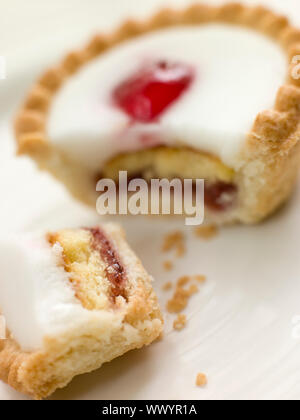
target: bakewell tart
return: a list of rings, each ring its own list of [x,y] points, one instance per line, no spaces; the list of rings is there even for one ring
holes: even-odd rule
[[[45,235],[37,234],[25,234],[13,236],[1,240],[0,249],[1,276],[0,281],[0,310],[6,321],[7,331],[7,338],[0,341],[0,378],[17,390],[36,399],[45,398],[56,390],[68,384],[74,376],[97,369],[103,364],[129,351],[149,344],[161,334],[163,322],[157,300],[151,285],[152,280],[125,241],[123,231],[116,225],[109,224],[88,229],[64,230]]]
[[[128,171],[129,178],[205,179],[206,218],[219,222],[258,222],[273,212],[288,198],[294,185],[299,164],[299,145],[300,87],[299,78],[292,78],[292,57],[300,53],[300,31],[290,25],[287,19],[261,7],[250,7],[231,3],[218,7],[196,4],[184,10],[164,10],[144,22],[129,20],[112,33],[96,36],[83,49],[69,53],[58,66],[50,69],[37,81],[18,114],[15,127],[19,154],[28,154],[37,162],[40,168],[48,170],[66,185],[75,197],[94,206],[97,200],[96,183],[101,178],[118,179],[119,171]]]

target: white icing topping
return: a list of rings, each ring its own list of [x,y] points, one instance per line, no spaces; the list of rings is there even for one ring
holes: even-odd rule
[[[197,27],[185,27],[170,29],[147,35],[121,45],[88,65],[66,83],[55,98],[50,117],[49,130],[51,140],[74,158],[92,170],[100,171],[103,161],[120,152],[144,148],[146,143],[140,141],[141,134],[149,134],[152,139],[147,146],[155,145],[157,140],[169,145],[181,143],[215,154],[230,166],[235,167],[239,150],[251,128],[257,114],[262,111],[273,107],[277,90],[284,81],[286,74],[286,57],[277,44],[266,37],[246,28],[220,24],[208,24]],[[162,60],[182,61],[196,68],[196,79],[188,91],[161,116],[158,123],[144,124],[136,124],[129,128],[129,117],[112,105],[110,96],[113,88],[129,76],[135,73],[146,60]]]
[[[0,311],[4,315],[8,329],[24,351],[32,351],[43,347],[43,342],[46,337],[55,337],[60,334],[74,330],[80,330],[81,326],[85,326],[91,323],[103,325],[107,323],[112,326],[113,322],[117,322],[116,317],[112,320],[113,314],[106,311],[87,311],[76,298],[70,282],[68,274],[62,267],[62,249],[58,243],[51,247],[44,238],[28,235],[17,235],[0,241],[0,265],[1,269],[0,284]]]

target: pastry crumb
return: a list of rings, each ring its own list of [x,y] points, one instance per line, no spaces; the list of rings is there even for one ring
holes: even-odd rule
[[[217,236],[218,232],[218,228],[216,225],[212,225],[205,225],[199,226],[196,228],[195,229],[195,235],[199,238],[201,238],[207,240],[211,239],[216,236]]]
[[[186,319],[186,315],[182,314],[178,314],[177,318],[174,320],[173,324],[173,328],[178,331],[181,331],[186,325],[187,320]]]
[[[174,247],[174,245],[176,245],[183,240],[183,236],[182,232],[178,231],[175,231],[175,232],[167,234],[164,239],[162,250],[165,252],[167,252],[173,249]]]
[[[177,257],[181,257],[185,255],[186,251],[185,244],[185,239],[183,233],[179,231],[175,231],[175,232],[169,234],[165,236],[164,241],[162,247],[162,251],[164,252],[168,252],[174,250],[175,250],[176,254]]]
[[[196,274],[195,279],[198,283],[204,283],[206,280],[206,276],[202,275],[197,275]]]
[[[165,262],[164,260],[163,266],[165,270],[166,271],[171,271],[173,269],[173,265],[172,261],[166,260]]]
[[[201,275],[191,276],[186,275],[179,278],[176,283],[176,287],[173,295],[171,299],[167,303],[167,308],[168,312],[172,313],[176,313],[180,312],[186,308],[189,299],[192,295],[196,294],[199,290],[197,284],[190,284],[188,288],[183,287],[188,285],[191,281],[195,280],[202,283],[205,281],[206,277]]]
[[[190,280],[190,277],[188,276],[183,276],[179,278],[177,282],[177,286],[179,287],[183,287],[183,286],[187,285]]]
[[[172,287],[172,282],[168,281],[170,282],[166,282],[162,287],[162,290],[167,291],[171,289]]]
[[[192,295],[197,293],[199,290],[197,286],[193,284],[189,287],[188,292],[189,296],[193,296]]]
[[[182,310],[186,308],[188,301],[188,299],[190,296],[188,291],[181,287],[176,287],[176,289],[173,296],[167,303],[167,308],[168,312],[173,313],[177,313],[182,311]]]
[[[203,387],[207,385],[207,377],[206,375],[202,373],[198,373],[196,379],[196,385],[199,387]]]
[[[178,243],[177,247],[176,248],[176,256],[179,258],[184,256],[186,252],[186,249],[184,243]]]

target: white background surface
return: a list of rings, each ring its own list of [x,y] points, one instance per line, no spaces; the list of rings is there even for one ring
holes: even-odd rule
[[[179,333],[171,330],[173,317],[166,314],[166,330],[164,339],[148,348],[129,353],[93,373],[76,378],[71,385],[55,394],[55,399],[158,399],[262,399],[300,399],[300,341],[293,338],[293,317],[300,314],[300,268],[299,263],[300,229],[299,213],[300,205],[300,187],[287,207],[265,224],[255,227],[234,227],[223,229],[220,235],[211,242],[203,242],[194,238],[191,231],[185,230],[188,237],[188,251],[185,257],[176,261],[175,270],[167,274],[161,269],[164,258],[159,252],[163,233],[183,226],[182,222],[171,220],[129,218],[122,220],[130,242],[156,280],[155,287],[163,307],[170,294],[161,291],[162,284],[185,274],[206,274],[209,280],[191,301],[187,311],[188,327]],[[39,173],[27,158],[15,158],[11,121],[12,116],[30,84],[43,68],[59,59],[64,52],[84,41],[96,30],[107,29],[129,15],[143,16],[163,5],[173,4],[181,6],[193,2],[185,0],[170,1],[156,0],[66,0],[62,1],[18,0],[0,0],[0,54],[7,57],[7,79],[0,82],[0,234],[14,230],[22,230],[93,224],[100,220],[93,211],[74,202],[65,191],[46,174]],[[264,3],[289,14],[294,23],[300,24],[300,5],[298,0],[251,0],[247,3]],[[18,399],[24,397],[0,383],[0,399]],[[207,373],[209,384],[204,390],[195,387],[195,377],[198,371]]]

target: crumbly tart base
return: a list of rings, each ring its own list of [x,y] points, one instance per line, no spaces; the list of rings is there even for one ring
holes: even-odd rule
[[[104,318],[102,323],[95,315],[95,320],[57,337],[45,337],[43,349],[33,352],[24,352],[8,331],[8,339],[0,341],[0,379],[8,384],[18,391],[36,399],[43,399],[50,395],[57,389],[65,386],[77,375],[89,372],[99,368],[103,363],[108,362],[130,350],[139,348],[152,342],[159,337],[162,331],[163,321],[156,297],[151,285],[152,280],[146,272],[139,260],[126,243],[123,232],[117,225],[109,224],[101,227],[117,252],[126,271],[127,291],[127,301],[107,302],[106,310],[111,312],[112,317]],[[60,243],[64,241],[65,251],[69,256],[75,253],[78,259],[81,252],[85,252],[86,243],[83,235],[75,235],[73,244],[71,238],[71,231],[63,231],[58,234],[57,239]],[[105,309],[98,299],[88,299],[93,295],[87,283],[87,288],[81,287],[81,294],[76,294],[83,306],[88,307],[87,302],[92,302],[93,306],[90,310]],[[85,277],[80,272],[82,282]]]
[[[49,171],[59,180],[63,182],[74,196],[82,201],[95,206],[96,198],[94,174],[55,148],[47,136],[46,126],[49,107],[56,92],[68,77],[72,76],[83,65],[118,44],[143,34],[164,28],[179,25],[195,25],[212,22],[219,22],[245,26],[256,30],[277,41],[286,52],[290,65],[285,86],[280,86],[274,108],[259,113],[253,124],[251,132],[247,136],[240,158],[240,164],[235,170],[235,181],[240,194],[237,207],[231,211],[212,215],[219,222],[233,222],[254,223],[263,219],[279,207],[289,196],[294,185],[297,174],[300,158],[299,138],[300,134],[300,79],[293,78],[293,70],[292,57],[300,54],[300,30],[291,26],[286,18],[262,7],[249,7],[234,2],[219,7],[197,4],[180,11],[176,11],[169,9],[163,10],[145,22],[129,20],[110,35],[96,35],[83,50],[70,52],[57,67],[49,69],[38,81],[28,96],[16,120],[15,128],[18,145],[18,153],[30,155],[37,163],[40,168]]]

